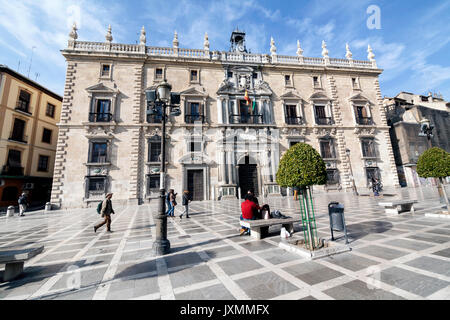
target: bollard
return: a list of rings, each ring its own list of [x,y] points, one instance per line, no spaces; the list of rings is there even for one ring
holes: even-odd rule
[[[13,206],[8,206],[7,211],[6,217],[9,217],[14,216],[15,211],[15,207]]]
[[[45,205],[45,212],[53,210],[52,209],[52,204],[49,202],[48,201]]]

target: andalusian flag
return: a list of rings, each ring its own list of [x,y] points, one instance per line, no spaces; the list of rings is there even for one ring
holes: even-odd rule
[[[250,99],[248,95],[248,91],[246,89],[244,98],[246,101],[246,105],[249,105],[251,100]]]
[[[256,106],[256,100],[253,100],[252,108],[252,112],[254,113]]]

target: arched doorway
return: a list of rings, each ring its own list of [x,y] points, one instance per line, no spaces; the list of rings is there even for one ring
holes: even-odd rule
[[[255,193],[255,196],[259,196],[258,175],[257,164],[250,163],[250,158],[247,154],[244,159],[244,163],[239,165],[239,185],[241,194],[241,198],[244,198],[248,191],[248,190],[253,189]]]

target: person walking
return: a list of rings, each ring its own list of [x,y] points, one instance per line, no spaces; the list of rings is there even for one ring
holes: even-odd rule
[[[108,193],[105,199],[102,203],[101,209],[100,212],[102,218],[104,218],[104,221],[94,226],[94,232],[96,232],[98,228],[106,224],[107,226],[107,230],[108,232],[112,232],[111,227],[111,213],[115,215],[115,213],[112,207],[112,203],[111,199],[113,195],[112,193]]]
[[[378,179],[377,179],[373,177],[371,179],[372,189],[375,197],[379,196],[379,183]]]
[[[177,193],[175,193],[173,189],[171,189],[171,193],[170,198],[171,209],[169,213],[169,216],[174,217],[174,214],[175,208],[177,204],[176,199]]]
[[[171,198],[172,189],[169,189],[168,193],[166,195],[166,199],[165,197],[166,203],[166,208],[167,206],[166,215],[169,216],[170,216],[170,212],[172,207],[171,205],[170,196]]]
[[[182,214],[180,215],[180,219],[182,219],[183,215],[186,214],[186,218],[190,218],[189,215],[189,202],[193,201],[190,195],[188,190],[185,190],[182,196],[182,205],[184,206],[184,210]]]
[[[23,192],[19,198],[18,200],[19,208],[19,216],[24,216],[24,212],[26,211],[28,203],[28,201],[26,193]]]

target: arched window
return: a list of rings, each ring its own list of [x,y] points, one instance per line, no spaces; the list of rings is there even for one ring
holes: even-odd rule
[[[8,186],[3,189],[2,197],[2,201],[14,201],[18,199],[18,188],[13,186]]]

